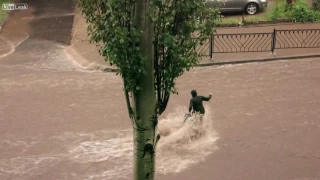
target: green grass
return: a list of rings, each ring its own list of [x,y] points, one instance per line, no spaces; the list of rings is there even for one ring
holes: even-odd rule
[[[258,17],[254,16],[251,16],[244,19],[247,21],[266,21],[270,20],[268,17],[262,16],[261,17],[257,16]]]
[[[239,23],[241,20],[234,18],[229,18],[227,19],[221,18],[218,20],[218,24],[232,24]]]
[[[219,25],[220,23],[221,25],[230,24],[239,24],[239,25],[243,23],[242,20],[242,18],[225,18],[227,19],[222,18],[217,21]],[[246,21],[266,21],[270,20],[269,18],[262,16],[247,16],[243,19]]]
[[[245,15],[244,18],[245,21],[271,21],[271,19],[268,15],[268,14],[272,14],[272,11],[274,11],[274,3],[269,3],[268,8],[263,12],[260,14],[252,16],[250,15]],[[242,17],[239,17],[235,18],[222,18],[218,20],[218,24],[223,24],[221,25],[228,24],[239,24],[239,25],[243,23],[242,21]]]
[[[2,10],[2,4],[5,3],[9,3],[13,1],[11,0],[0,0],[1,9],[0,10],[0,24],[3,20],[3,19],[7,13],[7,11]]]

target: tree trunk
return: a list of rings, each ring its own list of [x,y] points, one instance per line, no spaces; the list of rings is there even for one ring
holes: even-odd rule
[[[139,46],[141,50],[142,54],[146,61],[145,69],[147,74],[138,79],[138,83],[142,85],[142,89],[133,94],[133,98],[134,124],[134,131],[133,135],[134,139],[134,180],[153,180],[154,176],[155,168],[155,146],[156,142],[155,138],[156,124],[153,122],[157,122],[157,118],[155,110],[156,103],[156,99],[154,85],[154,70],[153,47],[153,25],[148,17],[147,12],[149,4],[149,1],[143,0],[137,0],[135,7],[134,19],[134,23],[137,29],[143,31],[143,32],[140,38],[140,42]]]

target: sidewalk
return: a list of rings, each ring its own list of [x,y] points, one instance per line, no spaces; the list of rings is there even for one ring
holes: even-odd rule
[[[256,60],[280,58],[285,58],[303,56],[310,56],[314,55],[316,56],[320,56],[320,48],[303,48],[299,49],[276,49],[274,55],[270,52],[261,52],[239,53],[213,53],[214,62],[220,62],[239,61]],[[249,33],[271,33],[275,29],[279,30],[302,29],[320,29],[320,23],[302,23],[298,24],[287,24],[275,25],[255,27],[230,28],[223,28],[217,29],[217,34],[226,34]],[[208,57],[202,59],[201,63],[212,63]]]
[[[66,49],[69,54],[73,56],[75,60],[83,66],[90,68],[97,69],[105,69],[112,68],[108,63],[104,61],[103,57],[99,54],[97,49],[94,44],[90,44],[88,39],[87,32],[87,25],[83,16],[80,14],[79,9],[76,9],[75,16],[74,24],[72,34],[72,45]],[[281,58],[287,59],[293,57],[293,58],[314,57],[320,57],[320,48],[307,48],[303,49],[276,49],[275,54],[268,52],[246,53],[217,53],[213,54],[214,58],[214,61],[211,61],[209,57],[203,57],[199,64],[206,65],[210,65],[216,63],[222,63],[242,61],[257,61],[262,60],[283,59]],[[247,27],[225,28],[220,28],[216,30],[218,34],[246,33],[272,32],[274,28],[278,30],[285,29],[320,29],[320,23],[303,23],[299,24],[288,24],[274,25],[255,27]]]
[[[70,54],[79,64],[90,69],[107,69],[114,68],[109,65],[99,53],[98,50],[94,44],[90,44],[88,35],[87,34],[87,26],[85,18],[82,16],[80,11],[77,7],[75,10],[74,18],[74,22],[73,26],[72,33],[71,45],[67,48],[66,47],[66,52]]]

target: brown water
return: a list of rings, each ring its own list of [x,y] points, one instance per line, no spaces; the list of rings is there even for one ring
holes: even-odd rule
[[[218,179],[225,180],[246,179],[250,180],[263,179],[314,180],[320,178],[320,143],[319,100],[320,64],[318,59],[284,61],[193,69],[178,79],[179,96],[172,96],[165,114],[160,118],[159,131],[164,134],[171,133],[161,139],[157,151],[157,171],[156,178],[160,180],[180,179],[187,180],[199,179],[204,180]],[[0,36],[0,179],[21,180],[50,180],[65,179],[69,180],[90,179],[94,180],[107,179],[131,179],[132,167],[132,132],[123,94],[121,78],[114,74],[91,71],[78,65],[65,51],[72,18],[67,14],[61,18],[38,16],[29,27],[29,21],[34,18],[30,12],[15,13]],[[190,97],[190,90],[195,88],[201,94],[206,95],[212,92],[215,97],[206,105],[207,112],[203,126],[182,126],[183,119]],[[50,35],[51,29],[46,30],[46,22],[58,29],[55,36]],[[203,136],[194,139],[194,134],[203,131]]]
[[[130,179],[132,167],[132,132],[125,108],[120,78],[112,74],[108,74],[86,70],[73,63],[69,57],[65,55],[63,50],[59,46],[56,50],[50,51],[43,54],[37,54],[39,60],[35,62],[4,64],[0,66],[1,72],[0,82],[1,86],[0,127],[1,132],[0,145],[0,179]],[[171,135],[163,137],[159,144],[157,165],[159,173],[165,174],[179,172],[206,157],[217,148],[214,144],[218,137],[211,127],[210,113],[205,119],[205,129],[199,128],[207,134],[199,139],[191,141],[190,134],[195,130],[190,126],[185,126],[181,129],[186,106],[183,110],[179,109],[173,110],[166,120],[160,122],[162,128],[170,127]],[[202,146],[202,151],[198,150],[198,146]],[[178,146],[173,150],[173,145]]]
[[[0,180],[80,180],[84,179],[101,180],[109,180],[132,179],[132,131],[126,108],[121,78],[112,74],[89,70],[80,66],[64,51],[70,39],[70,29],[73,19],[70,8],[63,9],[70,1],[43,0],[35,1],[27,0],[31,10],[12,14],[9,22],[0,35]],[[163,134],[171,133],[161,139],[157,151],[156,180],[320,180],[320,59],[300,60],[245,64],[241,65],[198,68],[186,73],[177,81],[178,95],[172,96],[165,114],[160,117],[159,130]],[[182,127],[182,122],[190,97],[190,90],[195,88],[202,96],[213,92],[213,99],[205,104],[208,113],[204,120],[204,126],[196,127],[187,125]],[[194,132],[205,132],[198,138],[194,139]]]
[[[158,147],[156,178],[160,180],[180,179],[187,180],[199,179],[206,180],[216,179],[221,180],[249,179],[313,180],[320,179],[320,114],[319,110],[320,100],[320,59],[308,59],[306,60],[284,61],[201,68],[194,69],[178,79],[179,96],[173,95],[166,112],[161,118],[159,130],[172,132],[167,136],[162,138]],[[123,95],[121,79],[113,74],[87,70],[75,63],[64,51],[64,46],[47,41],[30,39],[22,43],[16,53],[4,56],[0,61],[0,179],[23,179],[27,180],[74,179],[131,179],[132,163],[132,133]],[[204,126],[195,129],[189,126],[182,127],[183,116],[186,111],[190,96],[189,91],[195,87],[200,94],[208,95],[211,91],[214,95],[212,101],[206,103],[208,113],[205,118]],[[206,133],[199,138],[191,141],[192,132],[200,130]],[[34,48],[27,55],[23,54],[24,47],[30,47],[31,43]],[[38,51],[44,46],[48,46],[47,51]]]

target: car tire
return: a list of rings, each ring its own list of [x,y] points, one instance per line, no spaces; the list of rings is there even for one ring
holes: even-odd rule
[[[258,5],[255,3],[249,3],[246,7],[245,9],[246,13],[250,15],[254,15],[254,14],[258,13],[259,9]]]

